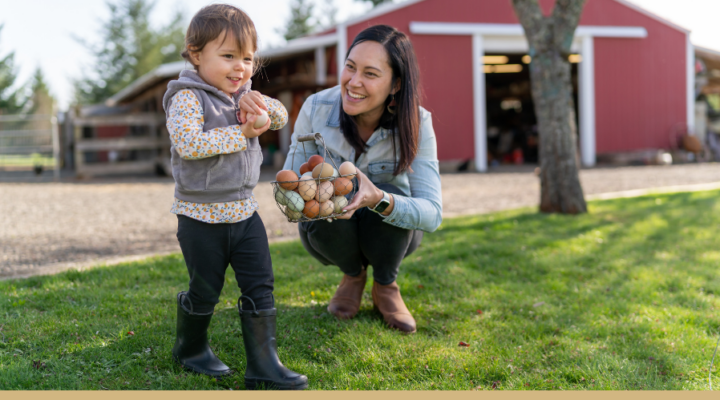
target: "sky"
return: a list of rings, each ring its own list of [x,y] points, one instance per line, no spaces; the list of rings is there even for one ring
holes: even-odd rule
[[[60,109],[64,110],[72,99],[72,79],[81,76],[83,69],[92,65],[92,55],[73,38],[78,37],[95,44],[101,24],[109,15],[105,0],[0,0],[0,25],[4,25],[0,38],[0,58],[14,50],[16,64],[19,68],[19,82],[28,81],[37,67],[42,68],[52,92],[59,102]],[[691,39],[695,45],[720,50],[720,26],[717,22],[717,17],[720,13],[720,0],[630,0],[634,3],[657,15],[692,31]],[[284,40],[278,30],[284,26],[289,16],[289,5],[291,0],[223,0],[244,9],[253,20],[258,31],[261,48],[283,45]],[[157,26],[165,25],[178,8],[185,10],[188,18],[203,6],[215,2],[211,0],[156,0],[156,6],[150,20]],[[343,20],[367,11],[371,5],[350,0],[315,0],[321,10],[327,1],[333,1],[338,10],[338,20]],[[481,1],[511,1],[507,0],[476,0]]]

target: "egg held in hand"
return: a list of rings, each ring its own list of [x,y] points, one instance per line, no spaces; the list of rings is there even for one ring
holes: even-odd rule
[[[267,122],[269,118],[269,117],[266,111],[262,110],[261,109],[261,113],[256,115],[258,115],[256,120],[253,126],[256,129],[262,128]]]

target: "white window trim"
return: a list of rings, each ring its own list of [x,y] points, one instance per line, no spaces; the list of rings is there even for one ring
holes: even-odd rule
[[[522,26],[518,24],[447,23],[443,22],[410,22],[410,30],[411,34],[444,35],[472,35],[473,73],[473,109],[474,113],[475,167],[477,171],[484,172],[488,170],[487,155],[487,132],[485,79],[481,60],[486,51],[498,52],[503,51],[512,52],[527,51],[528,47]],[[584,59],[579,66],[579,127],[582,165],[592,167],[596,162],[595,87],[594,60],[594,37],[631,38],[645,38],[648,34],[646,29],[642,27],[612,26],[579,26],[576,31],[572,51],[579,51]],[[687,50],[690,56],[692,50]],[[688,102],[688,112],[691,110]]]

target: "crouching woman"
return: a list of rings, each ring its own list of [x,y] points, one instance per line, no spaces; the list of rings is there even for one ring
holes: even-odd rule
[[[412,44],[406,35],[389,26],[379,25],[364,30],[355,38],[348,51],[338,86],[316,93],[307,99],[298,115],[285,168],[298,172],[301,166],[310,156],[332,154],[336,165],[347,160],[356,164],[358,186],[356,196],[344,209],[348,213],[333,223],[326,221],[300,222],[299,229],[301,240],[306,250],[323,264],[338,266],[345,274],[327,310],[340,319],[353,318],[359,310],[369,265],[373,267],[372,300],[389,327],[408,333],[416,332],[416,322],[404,303],[396,280],[402,260],[418,248],[425,232],[432,232],[440,225],[442,218],[442,204],[436,140],[429,112],[419,105],[419,70]],[[316,132],[322,133],[327,149],[323,149],[320,141],[298,143],[297,137]]]

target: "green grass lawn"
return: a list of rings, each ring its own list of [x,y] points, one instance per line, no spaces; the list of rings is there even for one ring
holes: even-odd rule
[[[352,321],[336,321],[325,309],[342,274],[334,267],[324,267],[307,255],[298,241],[272,245],[279,313],[279,351],[284,364],[309,376],[311,390],[383,389],[656,389],[708,389],[708,370],[720,327],[717,311],[720,306],[720,190],[643,197],[590,203],[590,214],[577,217],[539,214],[530,209],[446,220],[436,233],[427,235],[420,249],[403,263],[398,281],[405,299],[418,322],[418,333],[408,336],[384,328],[381,316],[373,311],[368,286],[359,315]],[[245,358],[235,301],[239,295],[231,270],[211,327],[211,343],[218,356],[239,373],[220,381],[184,372],[171,361],[170,352],[174,341],[176,292],[186,289],[188,278],[181,255],[176,255],[79,272],[0,282],[0,389],[242,389]]]

